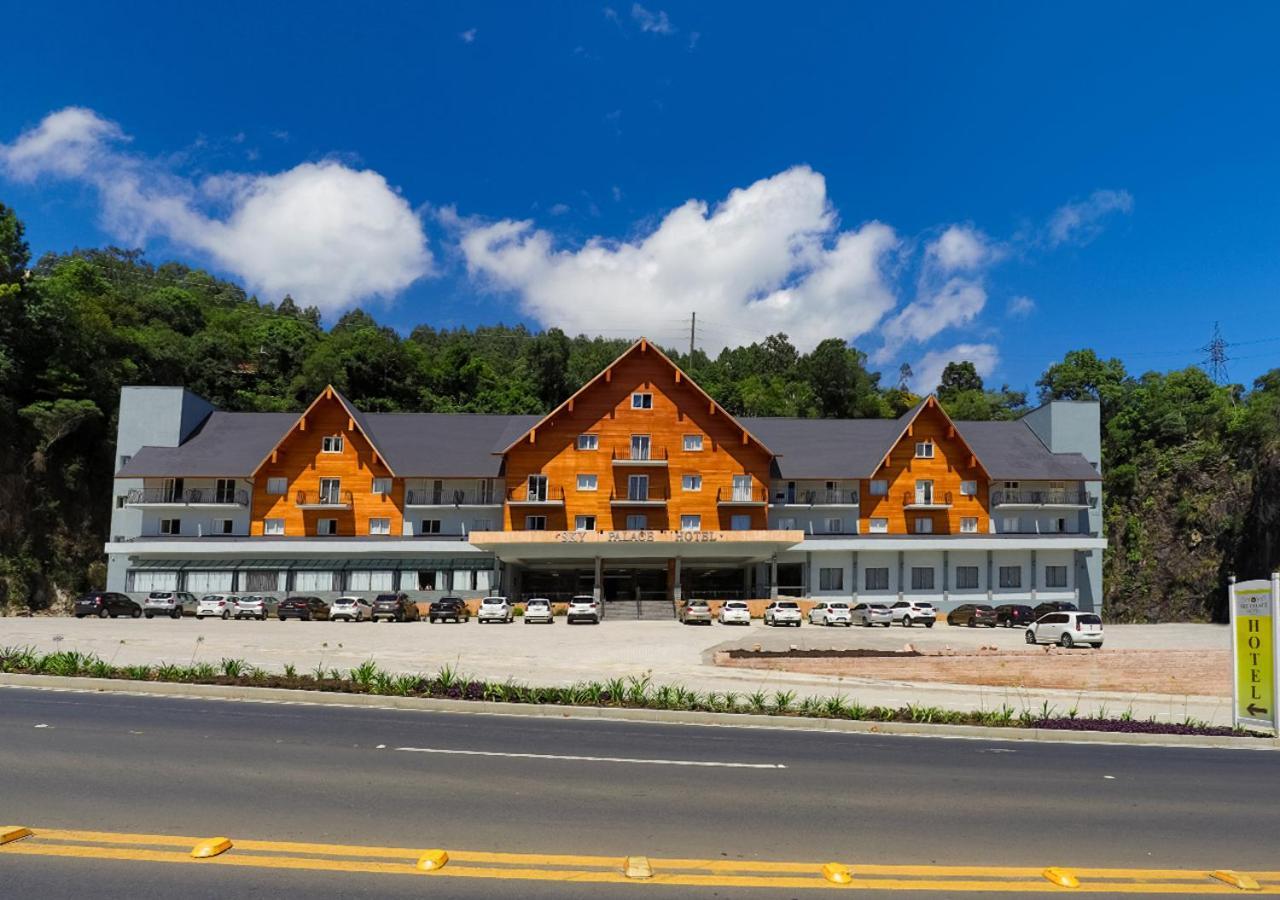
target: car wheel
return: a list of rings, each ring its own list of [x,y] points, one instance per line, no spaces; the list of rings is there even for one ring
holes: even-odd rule
[[[1025,643],[1033,645],[1037,643],[1036,635],[1032,630],[1028,629],[1024,634]]]
[[[171,618],[176,619],[180,619],[182,616],[182,609],[176,609],[171,614]]]
[[[150,612],[146,612],[148,613],[145,613],[145,618],[148,619],[152,619],[154,614]]]
[[[222,620],[227,620],[231,617],[229,611],[224,610],[221,615]]]
[[[135,606],[130,613],[131,618],[137,619],[143,615],[141,608]]]
[[[80,619],[84,618],[84,614],[79,613],[75,613],[75,618]]]
[[[1074,641],[1070,634],[1064,632],[1061,636],[1059,642],[1063,648],[1072,648],[1074,645]]]
[[[904,616],[902,620],[903,626],[908,628],[912,627],[913,623],[912,619],[908,616]]]
[[[101,618],[114,617],[107,608],[102,608],[98,613],[98,617]]]
[[[1103,645],[1100,641],[1091,645],[1092,649],[1101,649]]]

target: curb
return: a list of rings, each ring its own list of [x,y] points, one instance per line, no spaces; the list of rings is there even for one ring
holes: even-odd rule
[[[617,722],[771,729],[813,732],[870,734],[998,741],[1248,750],[1280,750],[1280,739],[1156,734],[867,721],[750,714],[598,707],[582,707],[374,695],[274,688],[15,674],[0,674],[0,687],[159,696],[168,698],[287,703],[304,705],[522,717],[613,721]]]

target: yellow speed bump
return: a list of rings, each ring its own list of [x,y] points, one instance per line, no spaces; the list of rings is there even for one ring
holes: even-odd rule
[[[191,849],[190,856],[195,859],[202,859],[215,857],[232,848],[232,841],[226,837],[213,837],[199,842]]]
[[[1050,882],[1061,887],[1068,888],[1078,888],[1081,884],[1076,876],[1071,870],[1059,867],[1048,867],[1043,872],[1043,877]]]
[[[420,856],[416,865],[417,869],[423,871],[435,871],[445,866],[449,859],[448,853],[442,849],[432,849],[426,851]]]
[[[1232,870],[1217,870],[1209,874],[1214,878],[1242,890],[1249,891],[1261,891],[1261,886],[1252,876]]]
[[[853,873],[849,867],[839,863],[830,862],[823,865],[821,871],[825,879],[829,882],[836,884],[848,884],[852,883]]]
[[[0,845],[19,840],[32,835],[32,831],[28,828],[20,826],[0,826]]]
[[[647,856],[628,856],[624,862],[624,876],[631,879],[647,879],[653,877],[653,870],[651,865]]]

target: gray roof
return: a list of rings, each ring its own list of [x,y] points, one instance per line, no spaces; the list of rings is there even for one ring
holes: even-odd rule
[[[745,417],[737,420],[777,456],[775,476],[790,479],[867,477],[876,469],[894,439],[904,427],[899,419],[840,419]]]
[[[960,434],[970,446],[992,478],[997,480],[1016,479],[1101,481],[1100,473],[1079,453],[1052,453],[1024,420],[1011,421],[959,421],[954,422]]]
[[[500,452],[541,419],[535,415],[502,415],[423,413],[368,413],[363,426],[394,472],[403,477],[428,475],[442,477],[497,477],[503,461]]]
[[[157,477],[226,477],[247,476],[253,472],[297,419],[297,413],[249,413],[213,411],[188,439],[179,447],[143,446],[117,474],[120,478]]]

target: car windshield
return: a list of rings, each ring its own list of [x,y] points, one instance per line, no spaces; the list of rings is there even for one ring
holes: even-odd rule
[[[506,602],[504,598],[486,598],[482,601],[484,605],[502,605]]]
[[[869,608],[876,610],[887,610],[887,606],[883,604],[871,604]]]
[[[201,602],[218,602],[222,600],[222,597],[215,595],[208,595],[202,598],[201,597]]]
[[[1101,620],[1099,616],[1091,614],[1085,614],[1078,617],[1079,622],[1084,625],[1102,625]]]
[[[688,601],[688,606],[708,606],[708,601],[704,600],[695,599]]]

